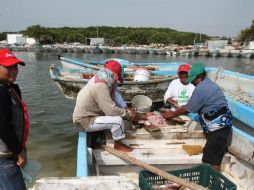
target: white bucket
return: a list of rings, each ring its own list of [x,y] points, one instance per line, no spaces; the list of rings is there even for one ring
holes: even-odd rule
[[[152,100],[148,97],[144,95],[137,95],[132,99],[132,103],[131,107],[136,109],[136,111],[141,112],[150,112],[151,110],[152,104]]]
[[[134,75],[134,81],[146,81],[150,80],[151,74],[152,73],[148,70],[144,69],[140,69],[136,70],[136,71]]]

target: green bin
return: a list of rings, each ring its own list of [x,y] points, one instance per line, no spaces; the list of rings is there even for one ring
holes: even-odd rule
[[[227,178],[225,176],[211,168],[209,165],[205,164],[200,164],[202,165],[197,166],[187,169],[169,171],[167,172],[173,175],[184,179],[188,181],[196,183],[204,187],[206,187],[212,190],[236,190],[237,186]],[[168,181],[157,175],[145,170],[139,172],[139,186],[141,190],[152,190],[152,185],[162,185],[168,182]]]

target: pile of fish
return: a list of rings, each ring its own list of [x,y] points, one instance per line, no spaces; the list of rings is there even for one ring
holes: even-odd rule
[[[146,117],[141,117],[138,122],[139,125],[143,125],[145,129],[151,132],[158,131],[160,131],[161,126],[162,127],[166,127],[167,125],[184,124],[186,122],[179,117],[175,117],[169,120],[164,119],[160,112],[155,111],[155,112],[148,113]]]
[[[167,125],[166,120],[158,113],[151,113],[146,116],[148,117],[143,118],[140,120],[138,122],[139,125],[143,125],[146,130],[150,132],[160,131],[160,127],[165,126]]]
[[[164,185],[153,185],[152,188],[154,190],[190,190],[190,189],[180,185],[176,183],[171,182],[167,182],[169,183],[165,183]]]

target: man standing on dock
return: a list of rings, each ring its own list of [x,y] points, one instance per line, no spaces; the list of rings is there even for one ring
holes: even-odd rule
[[[211,165],[215,170],[220,171],[221,167],[221,163],[226,150],[227,150],[228,142],[232,124],[232,116],[231,112],[228,107],[227,101],[221,88],[214,82],[209,79],[206,75],[205,66],[202,64],[196,64],[191,67],[189,73],[187,83],[191,83],[196,87],[190,99],[187,104],[183,106],[178,108],[174,111],[168,111],[163,113],[163,118],[169,119],[190,112],[198,113],[200,121],[207,139],[207,141],[203,150],[203,156],[202,161]]]
[[[26,66],[24,62],[16,58],[12,52],[7,49],[0,49],[0,190],[25,190],[26,188],[22,173],[20,168],[25,166],[26,162],[26,143],[28,132],[30,126],[27,113],[26,105],[22,102],[21,97],[21,92],[19,86],[13,82],[15,82],[18,74],[18,65]]]
[[[132,121],[136,119],[136,112],[132,110],[125,109],[118,106],[115,100],[116,93],[116,85],[118,81],[123,82],[121,65],[116,61],[107,61],[104,68],[99,71],[93,78],[89,80],[88,84],[82,88],[77,97],[76,105],[74,110],[73,117],[73,121],[76,126],[80,126],[84,131],[89,132],[101,131],[107,129],[111,131],[114,142],[115,140],[114,147],[116,149],[125,152],[129,152],[133,150],[132,148],[122,143],[121,140],[125,138],[124,128],[124,124],[123,119],[132,120]]]

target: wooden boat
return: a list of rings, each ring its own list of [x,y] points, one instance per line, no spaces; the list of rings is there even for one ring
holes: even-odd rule
[[[101,68],[99,67],[102,66],[109,60],[113,60],[117,61],[122,65],[124,65],[125,72],[127,71],[133,70],[133,68],[142,67],[142,68],[146,68],[153,71],[158,71],[156,75],[161,75],[163,76],[168,75],[172,75],[172,69],[175,73],[176,68],[185,62],[177,62],[161,63],[155,62],[149,63],[151,62],[145,63],[133,63],[123,59],[115,58],[108,59],[101,61],[81,61],[75,60],[68,58],[59,56],[59,61],[60,59],[61,63],[64,68],[77,69],[83,69],[83,70],[88,68],[97,70]]]
[[[204,145],[206,141],[201,128],[198,123],[192,121],[186,116],[180,116],[187,122],[184,124],[171,124],[161,127],[161,131],[151,133],[141,128],[136,128],[130,123],[125,125],[126,129],[125,131],[126,137],[124,142],[135,149],[128,155],[144,162],[155,166],[165,171],[187,168],[201,164],[202,153],[195,155],[188,155],[183,149],[183,145]],[[77,174],[76,183],[68,182],[69,178],[59,179],[55,181],[49,181],[43,189],[49,189],[53,187],[66,187],[76,189],[80,186],[82,180],[89,181],[93,180],[92,176],[80,179],[79,177],[97,175],[117,180],[114,176],[123,176],[132,181],[132,184],[138,184],[140,180],[138,176],[141,168],[109,153],[99,148],[89,148],[90,143],[87,138],[87,133],[81,131],[79,135],[77,151]],[[254,184],[254,138],[252,129],[252,134],[233,126],[231,141],[228,150],[223,159],[222,166],[222,173],[230,180],[237,185],[237,190],[253,190]],[[254,77],[220,69],[214,68],[207,68],[208,77],[218,83],[224,90],[228,100],[230,108],[235,118],[244,122],[252,128],[253,122],[253,108],[250,103],[237,98],[240,95],[231,93],[241,89],[241,94],[253,96],[253,85]],[[106,144],[111,147],[113,146],[113,141],[110,134],[106,132]],[[64,76],[66,73],[58,71],[67,81],[69,76]],[[105,183],[105,179],[97,178],[100,182]],[[81,72],[90,72],[87,70],[78,70]],[[82,183],[82,187],[86,188],[86,183]],[[221,186],[222,190],[227,188]],[[135,188],[132,185],[132,189],[139,189]],[[42,187],[43,183],[38,186]],[[55,73],[55,70],[50,71]]]
[[[165,171],[184,169],[192,167],[201,164],[202,153],[195,155],[188,155],[183,149],[182,145],[199,145],[204,146],[206,140],[200,127],[197,123],[189,120],[186,116],[182,116],[188,122],[184,125],[171,125],[161,128],[161,132],[156,132],[150,133],[143,129],[127,129],[125,133],[126,135],[124,142],[135,149],[128,154],[128,155]],[[109,153],[104,150],[98,148],[94,149],[87,147],[87,134],[80,131],[79,136],[77,152],[77,177],[90,176],[90,175],[111,176],[123,176],[128,178],[135,184],[139,184],[139,172],[143,169],[137,166]],[[237,185],[237,189],[242,190],[253,190],[254,178],[253,174],[254,168],[254,161],[251,157],[254,150],[254,138],[247,134],[233,127],[232,140],[227,153],[225,155],[222,164],[222,174]],[[106,144],[111,147],[113,146],[113,141],[108,132],[106,138]]]
[[[254,76],[247,75],[236,72],[228,71],[221,68],[218,69],[214,68],[207,68],[208,76],[210,78],[216,82],[217,84],[221,86],[224,91],[230,108],[235,118],[236,118],[247,125],[252,127],[254,130],[254,117],[253,119],[254,111]]]
[[[163,101],[164,92],[167,90],[169,84],[172,80],[176,78],[175,76],[152,76],[151,80],[139,82],[140,81],[133,81],[133,75],[127,73],[123,83],[119,84],[118,88],[121,92],[126,102],[130,102],[135,95],[142,94],[146,94],[155,102],[159,102]],[[71,98],[75,98],[82,87],[89,81],[90,77],[94,75],[98,71],[90,68],[85,70],[75,69],[69,69],[63,68],[53,65],[52,65],[50,69],[50,75],[52,79],[57,83],[59,87],[66,97]],[[174,72],[172,71],[165,71],[168,72]],[[90,76],[87,79],[86,76]]]
[[[223,159],[222,166],[222,173],[230,180],[237,185],[237,189],[244,190],[253,190],[254,184],[254,146],[253,105],[254,77],[230,71],[224,71],[223,69],[211,68],[207,68],[208,76],[223,88],[228,100],[229,106],[233,114],[236,119],[245,123],[250,130],[244,128],[240,129],[240,126],[233,126],[231,141],[228,150]],[[201,162],[202,154],[194,155],[191,156],[185,153],[181,145],[199,145],[203,146],[206,140],[200,127],[196,122],[190,120],[183,116],[187,122],[183,125],[169,125],[163,128],[158,132],[149,133],[143,129],[127,130],[126,135],[125,143],[134,148],[134,152],[128,153],[131,156],[144,162],[155,166],[165,171],[187,168],[203,163]],[[98,175],[105,175],[109,176],[114,175],[126,176],[131,179],[134,183],[138,184],[138,175],[142,168],[121,159],[101,149],[95,149],[87,148],[87,134],[80,131],[78,144],[77,171],[77,176]],[[106,137],[106,144],[112,147],[113,141],[109,134]],[[244,98],[243,100],[240,96],[251,98],[250,99]],[[240,87],[240,94],[237,93]],[[90,168],[97,168],[95,170]],[[97,171],[97,173],[92,172]]]
[[[231,110],[235,118],[248,125],[254,128],[254,118],[251,116],[254,115],[254,77],[247,75],[225,70],[221,68],[207,68],[208,76],[210,78],[222,87],[226,96]],[[153,77],[152,80],[144,82],[138,82],[130,81],[134,79],[133,78],[134,71],[130,69],[125,72],[126,76],[125,81],[122,85],[119,85],[119,88],[127,102],[130,101],[132,97],[138,94],[144,94],[149,96],[154,102],[163,101],[163,97],[166,90],[170,81],[175,77],[171,77],[177,74],[177,66],[173,64],[165,70],[157,70],[151,71]],[[52,79],[56,82],[67,98],[75,98],[80,89],[86,84],[89,79],[84,78],[85,74],[89,76],[93,75],[97,72],[100,67],[93,64],[92,67],[85,69],[71,69],[63,68],[56,66],[52,66],[50,70],[50,74]]]
[[[90,142],[87,138],[88,133],[80,132],[79,135],[77,151],[77,164],[76,177],[52,178],[45,178],[37,180],[35,184],[35,190],[50,189],[95,189],[102,190],[106,188],[128,190],[128,189],[139,190],[138,186],[139,182],[139,172],[144,169],[136,165],[111,154],[104,150],[99,148],[90,148]],[[124,142],[135,149],[127,155],[165,171],[184,169],[192,167],[201,164],[202,153],[194,155],[188,155],[183,149],[183,145],[204,145],[205,139],[199,125],[195,122],[191,121],[185,116],[183,116],[188,122],[184,125],[169,125],[162,128],[160,132],[149,133],[142,128],[134,129],[127,128],[125,132],[126,136]],[[229,180],[235,184],[238,190],[253,190],[254,181],[253,170],[254,172],[253,160],[246,161],[242,159],[249,148],[253,151],[253,145],[254,141],[250,142],[233,126],[232,139],[228,152],[225,155],[222,164],[222,173]],[[106,145],[112,147],[113,143],[109,133],[106,133]],[[151,178],[150,185],[155,181],[160,180],[161,185],[163,181],[159,178]],[[228,189],[225,184],[221,189]],[[223,186],[226,181],[220,181]],[[242,148],[241,152],[236,151]],[[209,180],[213,180],[211,177]]]

